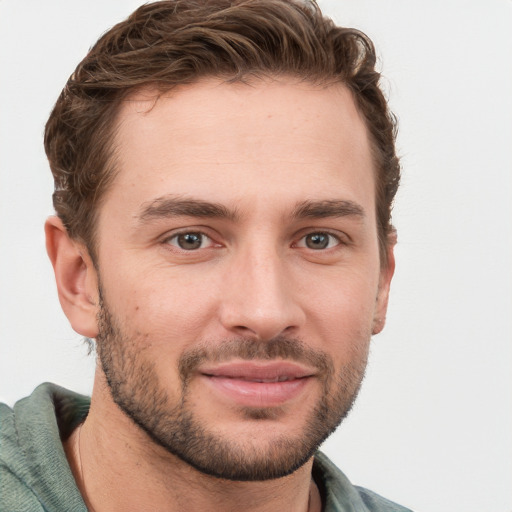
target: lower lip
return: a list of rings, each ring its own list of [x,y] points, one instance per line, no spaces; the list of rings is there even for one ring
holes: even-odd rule
[[[215,390],[232,401],[239,405],[249,407],[272,407],[279,406],[293,399],[298,397],[308,383],[312,379],[309,377],[280,382],[257,382],[231,378],[205,375],[204,376]]]

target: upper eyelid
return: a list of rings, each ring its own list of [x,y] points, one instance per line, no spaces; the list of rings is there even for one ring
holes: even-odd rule
[[[226,238],[221,236],[214,230],[206,226],[196,226],[188,227],[176,228],[165,233],[158,237],[162,243],[180,235],[188,233],[195,233],[200,234],[206,237],[214,243],[221,244],[218,240],[220,238]],[[351,236],[344,232],[339,230],[327,228],[310,227],[299,230],[292,238],[292,247],[306,236],[317,233],[324,233],[335,238],[342,244],[347,244],[352,242]]]
[[[345,232],[338,230],[326,228],[305,228],[304,230],[300,230],[297,234],[295,238],[298,241],[309,235],[319,233],[330,235],[338,240],[342,243],[350,243],[352,240],[350,236]]]
[[[166,247],[166,250],[170,250],[176,254],[187,254],[191,255],[200,251],[205,251],[211,249],[216,247],[214,246],[222,246],[216,240],[207,234],[201,231],[197,230],[190,230],[186,229],[168,235],[163,237],[160,242],[161,245]],[[176,240],[179,236],[185,234],[197,234],[201,235],[208,240],[202,240],[201,246],[204,242],[206,247],[200,247],[192,249],[185,249],[180,247],[177,242],[175,244],[170,242]]]
[[[196,227],[177,228],[170,230],[163,234],[158,237],[161,241],[165,241],[175,237],[181,235],[189,233],[199,234],[203,235],[212,240],[216,237],[210,233],[212,230],[204,226]]]
[[[168,235],[170,236],[165,237],[166,240],[171,239],[181,236],[179,235],[184,235],[191,234],[204,236],[206,238],[211,240],[213,238],[212,237],[205,233],[201,231],[195,231],[185,230],[187,231],[178,232]]]
[[[321,231],[317,230],[315,231],[311,231],[299,237],[295,243],[294,241],[294,246],[304,240],[307,236],[317,234],[325,234],[335,239],[338,243],[337,245],[345,245],[348,243],[345,241],[339,236],[328,231],[324,230]]]

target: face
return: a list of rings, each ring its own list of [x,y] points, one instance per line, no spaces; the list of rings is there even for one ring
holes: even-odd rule
[[[153,91],[140,92],[121,107],[115,142],[119,172],[100,209],[97,236],[101,308],[98,317],[97,351],[114,401],[158,444],[202,472],[233,480],[260,480],[287,475],[309,460],[320,443],[333,431],[351,407],[364,373],[371,334],[382,329],[391,271],[380,266],[375,211],[373,167],[367,133],[349,92],[343,86],[317,87],[286,80],[231,85],[209,80],[169,92],[156,100]]]

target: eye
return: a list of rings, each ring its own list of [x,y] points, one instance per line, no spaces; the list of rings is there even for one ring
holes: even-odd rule
[[[336,246],[340,244],[340,240],[335,236],[329,233],[323,232],[313,232],[315,233],[310,233],[305,236],[301,238],[297,244],[298,247],[305,247],[309,249],[316,250],[323,250],[331,248]]]
[[[192,251],[203,248],[210,247],[213,243],[209,237],[203,233],[199,232],[184,232],[175,235],[167,239],[166,243],[187,251]]]

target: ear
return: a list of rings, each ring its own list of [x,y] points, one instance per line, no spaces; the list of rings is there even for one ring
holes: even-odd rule
[[[60,304],[73,329],[78,333],[89,338],[95,338],[98,333],[97,320],[98,306],[99,302],[97,273],[88,251],[84,245],[70,238],[66,229],[58,217],[52,216],[45,222],[46,248],[54,270]]]
[[[387,264],[381,266],[378,291],[376,300],[376,304],[373,321],[372,334],[374,335],[380,333],[383,329],[385,325],[391,280],[394,274],[395,268],[394,248],[397,241],[397,236],[395,230],[388,236],[387,245]]]

